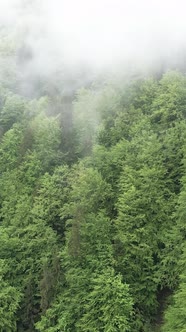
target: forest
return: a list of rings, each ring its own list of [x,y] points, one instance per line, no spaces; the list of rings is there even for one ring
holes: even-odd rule
[[[179,66],[165,66],[141,73],[136,70],[120,75],[87,75],[87,68],[77,75],[59,68],[54,72],[46,72],[42,75],[27,71],[27,66],[32,60],[32,50],[23,42],[19,43],[15,36],[0,27],[0,332],[186,332],[186,83],[185,64],[181,61]]]
[[[50,96],[42,96],[35,99],[28,99],[16,93],[14,88],[2,82],[0,92],[0,126],[1,130],[0,151],[0,268],[0,332],[25,331],[55,332],[59,331],[80,332],[158,331],[171,332],[182,332],[186,330],[185,294],[186,290],[185,268],[186,256],[185,238],[186,234],[185,218],[186,180],[186,78],[181,72],[169,71],[160,78],[146,78],[119,85],[112,83],[80,89],[73,98],[63,96],[58,92]]]

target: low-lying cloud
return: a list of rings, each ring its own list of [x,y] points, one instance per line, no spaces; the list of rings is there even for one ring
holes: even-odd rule
[[[3,0],[0,4],[0,26],[13,31],[22,45],[30,52],[25,65],[25,70],[42,74],[58,71],[61,67],[71,69],[84,66],[100,70],[107,68],[120,66],[121,64],[146,65],[152,66],[160,60],[172,62],[176,58],[182,57],[185,51],[186,20],[185,19],[186,5],[185,1],[179,0],[175,1],[145,0],[27,0]]]

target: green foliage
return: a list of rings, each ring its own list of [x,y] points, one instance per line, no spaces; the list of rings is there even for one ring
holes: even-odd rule
[[[173,301],[165,313],[165,322],[162,329],[162,332],[182,332],[186,331],[186,319],[185,306],[186,288],[186,284],[185,282],[181,282],[179,290],[176,293],[173,298]]]
[[[76,136],[77,138],[78,144],[76,148],[78,153],[81,157],[86,155],[91,152],[95,137],[96,128],[98,125],[99,114],[98,111],[100,94],[90,90],[81,89],[78,94],[76,100],[74,103],[74,110],[73,125],[76,132]]]
[[[1,260],[0,263],[0,330],[3,331],[12,332],[16,331],[16,319],[17,321],[16,314],[18,308],[21,297],[21,296],[20,292],[14,287],[4,280],[5,279],[4,275],[6,272],[7,268],[3,260]]]
[[[153,112],[151,116],[152,122],[159,125],[161,129],[165,129],[172,126],[176,121],[179,121],[185,118],[186,112],[185,114],[186,88],[186,82],[185,78],[181,73],[177,72],[169,72],[164,75],[160,82],[159,87],[157,90],[157,95],[152,104],[152,108]]]
[[[50,169],[55,165],[58,164],[61,157],[59,149],[60,141],[60,130],[58,122],[53,118],[48,118],[43,114],[39,114],[31,123],[31,129],[33,133],[33,147],[32,147],[36,153],[38,157],[38,159],[42,161],[43,169],[46,171]]]
[[[0,254],[1,263],[0,279],[0,331],[81,332],[86,331],[125,332],[132,331],[139,332],[149,330],[162,309],[158,294],[166,290],[175,292],[165,315],[165,323],[162,330],[168,332],[185,330],[185,256],[184,243],[186,235],[185,222],[185,175],[185,141],[186,125],[185,121],[186,81],[185,76],[177,72],[168,72],[159,80],[151,79],[142,79],[119,87],[115,84],[92,85],[90,89],[81,89],[77,94],[72,108],[72,96],[62,96],[59,88],[55,91],[40,86],[40,91],[48,91],[49,97],[29,101],[7,89],[3,81],[0,90]]]
[[[178,288],[175,293],[172,297],[168,307],[165,312],[164,319],[164,324],[162,328],[162,332],[184,332],[186,329],[186,318],[185,307],[186,287],[185,266],[185,260],[186,256],[185,253],[185,249],[184,249],[179,262],[181,274],[180,275],[180,283]]]
[[[3,107],[0,112],[0,126],[2,126],[3,130],[6,131],[10,129],[14,123],[18,123],[24,118],[25,112],[25,101],[20,96],[11,94],[8,94],[5,100]]]
[[[0,145],[0,172],[9,171],[17,166],[20,156],[20,146],[22,142],[23,138],[23,132],[22,128],[18,125],[16,125],[6,133],[3,137],[2,141]]]
[[[39,184],[40,186],[38,190],[38,195],[35,200],[33,210],[34,216],[43,220],[48,225],[52,227],[57,233],[61,240],[64,240],[65,223],[66,219],[61,216],[61,210],[64,204],[68,203],[68,199],[70,187],[70,169],[66,166],[61,166],[56,168],[53,174],[45,173],[41,179]]]
[[[87,216],[82,225],[79,221],[78,235],[79,242],[77,245],[77,232],[74,234],[74,225],[72,225],[67,237],[68,242],[66,247],[62,253],[62,263],[64,267],[66,280],[65,287],[51,308],[47,310],[46,314],[36,326],[39,331],[96,331],[129,331],[129,322],[132,309],[132,302],[127,285],[123,284],[120,276],[114,276],[114,270],[110,268],[113,263],[112,256],[112,248],[109,237],[111,226],[109,220],[101,212],[97,217],[94,215]]]
[[[109,332],[130,331],[129,323],[132,307],[132,301],[129,295],[128,285],[122,283],[120,276],[114,276],[113,270],[106,270],[100,275],[94,277],[92,281],[93,287],[87,298],[87,302],[85,305],[85,312],[83,316],[77,325],[77,331],[105,331]]]

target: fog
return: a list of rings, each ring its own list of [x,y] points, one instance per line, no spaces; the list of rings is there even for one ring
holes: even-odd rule
[[[184,62],[185,48],[186,22],[185,18],[186,4],[184,0],[170,1],[148,0],[26,0],[0,0],[0,27],[4,34],[8,34],[16,40],[17,53],[26,79],[31,75],[48,75],[62,71],[70,72],[70,76],[78,76],[79,71],[87,70],[91,73],[122,69],[127,67],[138,68],[156,67],[158,63],[169,64],[179,67],[179,61]]]

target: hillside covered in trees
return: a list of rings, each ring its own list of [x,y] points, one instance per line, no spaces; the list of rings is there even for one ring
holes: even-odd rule
[[[161,1],[83,0],[0,0],[0,332],[186,332],[186,61],[185,34],[186,30],[184,2],[173,1],[168,4]]]
[[[70,95],[51,88],[42,82],[37,89],[37,96],[26,97],[17,90],[17,81],[5,75],[0,87],[0,305],[0,332],[24,331],[55,332],[156,332],[186,332],[186,209],[185,205],[186,195],[186,76],[177,71],[168,71],[159,78],[150,77],[118,83],[114,82],[96,83],[75,91]]]

